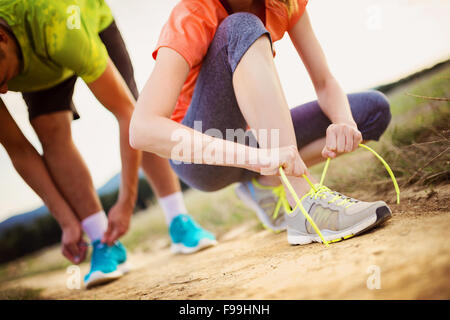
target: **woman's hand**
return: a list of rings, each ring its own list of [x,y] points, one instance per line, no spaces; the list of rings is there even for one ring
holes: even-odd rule
[[[62,245],[62,254],[73,263],[78,264],[82,262],[85,259],[87,250],[87,244],[82,237],[83,233],[81,227],[81,226],[78,222],[72,224],[69,226],[62,229],[63,232],[61,241]]]
[[[300,177],[308,172],[307,168],[300,156],[296,146],[288,146],[284,147],[271,149],[259,149],[256,161],[252,161],[252,163],[257,163],[251,165],[248,169],[259,173],[262,175],[279,175],[279,166],[283,167],[284,171],[287,176],[293,176]]]
[[[357,128],[356,124],[336,123],[331,125],[327,128],[326,135],[326,144],[322,151],[322,156],[325,158],[335,158],[338,154],[351,152],[358,148],[358,146],[362,141],[362,135]]]

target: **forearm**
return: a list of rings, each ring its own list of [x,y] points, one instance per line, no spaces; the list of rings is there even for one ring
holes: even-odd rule
[[[121,180],[121,184],[119,194],[119,200],[130,206],[134,207],[137,196],[138,182],[138,172],[141,161],[142,153],[133,149],[129,144],[129,118],[119,120],[120,144],[121,161],[122,165]]]
[[[36,150],[30,145],[18,147],[13,150],[7,150],[13,164],[16,170],[30,187],[34,190],[47,206],[49,210],[62,228],[78,223],[78,220],[74,213],[61,194],[54,183],[42,158]]]
[[[318,98],[319,104],[322,110],[333,123],[343,123],[351,125],[356,127],[356,124],[353,118],[347,96],[339,84],[334,77],[329,76],[322,87],[316,90]]]
[[[207,135],[199,132],[161,116],[152,116],[148,118],[141,117],[138,113],[134,113],[131,125],[131,136],[130,143],[134,148],[148,152],[154,153],[161,157],[171,159],[177,161],[191,163],[241,167],[246,168],[255,162],[255,159],[258,155],[258,149]]]

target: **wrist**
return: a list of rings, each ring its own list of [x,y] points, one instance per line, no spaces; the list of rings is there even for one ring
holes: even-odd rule
[[[335,124],[345,124],[355,128],[357,128],[357,126],[356,122],[352,119],[336,119],[336,120],[332,122]]]
[[[74,218],[65,218],[63,219],[59,219],[58,222],[62,230],[65,230],[78,227],[80,224],[78,220]]]
[[[62,203],[58,203],[58,205],[53,204],[55,203],[50,203],[46,202],[46,204],[50,212],[62,229],[67,229],[80,224],[78,219],[71,209],[66,204]]]
[[[117,202],[119,205],[128,209],[133,210],[137,197],[137,193],[128,193],[126,194],[120,193]]]

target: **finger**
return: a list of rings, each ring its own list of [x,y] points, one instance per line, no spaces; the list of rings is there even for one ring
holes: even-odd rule
[[[359,145],[362,141],[362,136],[360,132],[359,131],[353,136],[354,142],[354,150],[356,150],[359,146]]]
[[[335,131],[331,129],[329,129],[327,130],[326,139],[326,148],[331,151],[335,151],[337,147],[337,139]]]
[[[336,157],[336,153],[335,152],[330,150],[326,147],[324,147],[324,149],[322,151],[322,156],[325,158],[334,158]]]
[[[110,237],[112,232],[113,232],[114,228],[114,224],[112,222],[108,222],[108,227],[102,238],[101,242],[104,243],[106,243]]]
[[[298,154],[297,150],[289,147],[286,154],[286,159],[283,164],[284,164],[286,174],[291,175],[291,176],[295,174],[295,162],[298,156]]]
[[[351,132],[347,132],[345,135],[345,152],[349,153],[349,152],[353,151],[353,134]]]
[[[63,245],[62,250],[62,254],[69,260],[73,263],[75,263],[75,260],[73,256],[69,250]]]
[[[303,159],[300,159],[300,176],[307,175],[309,174],[308,170],[305,163],[304,163]]]
[[[78,244],[79,252],[79,257],[80,263],[85,260],[87,253],[88,248],[88,244],[86,242],[82,241],[81,240]]]
[[[287,175],[291,176],[295,175],[295,163],[294,161],[290,161],[286,164],[286,168],[285,170]]]
[[[337,136],[337,152],[339,153],[343,153],[345,150],[345,135],[341,130]]]
[[[298,159],[296,159],[293,164],[293,173],[292,175],[296,177],[300,177],[301,175],[301,167],[300,160]]]
[[[66,246],[66,247],[71,254],[73,258],[73,262],[76,264],[80,263],[80,252],[77,244],[73,243],[71,243]]]
[[[116,241],[122,236],[124,232],[116,228],[112,233],[110,237],[108,242],[106,243],[110,246],[112,246],[114,243]]]

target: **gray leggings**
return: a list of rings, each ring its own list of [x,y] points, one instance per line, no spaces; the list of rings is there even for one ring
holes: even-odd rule
[[[203,63],[195,88],[191,104],[185,117],[181,123],[194,129],[194,121],[202,121],[202,128],[203,132],[211,128],[219,129],[225,138],[227,129],[247,129],[247,124],[238,105],[232,83],[232,76],[240,60],[252,44],[259,38],[264,35],[270,36],[259,18],[252,14],[246,13],[236,13],[227,17],[218,28]],[[378,140],[389,124],[391,117],[389,104],[386,98],[382,93],[376,91],[348,94],[352,113],[364,140]],[[236,182],[247,181],[259,175],[254,172],[239,168],[185,163],[177,164],[171,161],[172,167],[180,178],[191,187],[205,191],[216,191]],[[316,100],[291,109],[291,114],[297,141],[299,149],[315,140],[325,137],[327,127],[332,123],[321,110]]]

